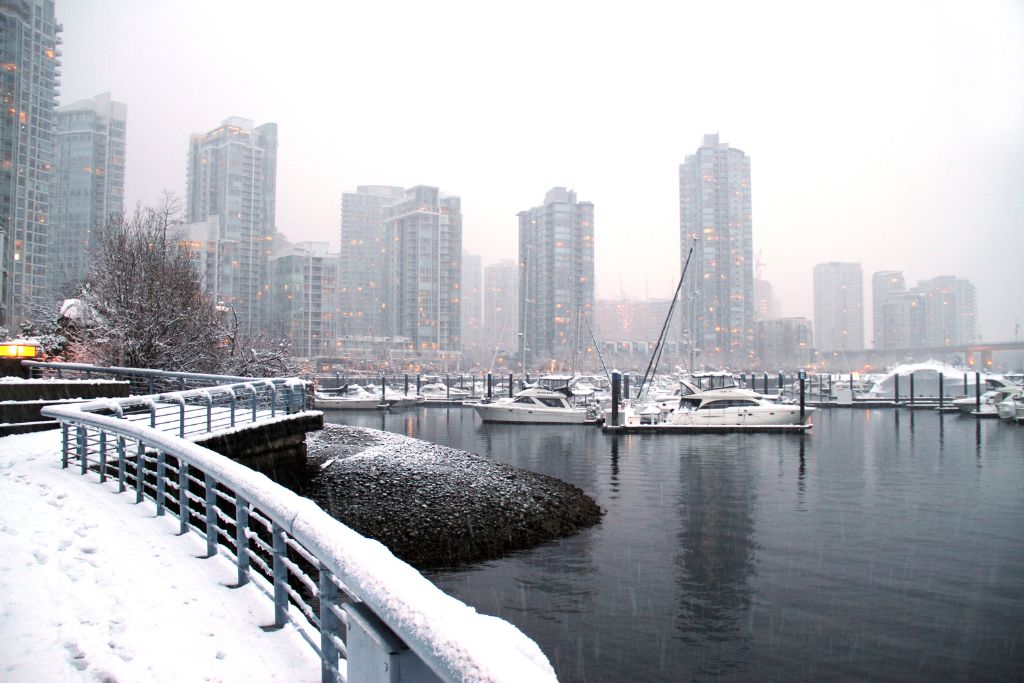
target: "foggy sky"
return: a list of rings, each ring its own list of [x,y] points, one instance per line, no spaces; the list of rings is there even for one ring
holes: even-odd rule
[[[184,196],[188,138],[234,115],[279,125],[277,228],[290,239],[339,241],[340,195],[362,184],[433,185],[462,198],[465,250],[482,255],[485,264],[517,255],[517,212],[539,204],[551,186],[567,186],[595,205],[597,297],[670,297],[679,274],[678,167],[709,132],[751,156],[754,247],[784,315],[813,317],[811,286],[813,264],[829,261],[860,261],[865,275],[865,342],[870,345],[870,277],[875,270],[903,270],[909,285],[943,274],[969,278],[978,288],[980,332],[987,341],[1011,340],[1024,314],[1024,3],[1008,0],[825,3],[817,2],[594,3],[590,2],[409,2],[315,3],[98,0],[56,0],[63,29],[61,104],[107,92],[128,105],[127,202],[154,203],[165,188]]]

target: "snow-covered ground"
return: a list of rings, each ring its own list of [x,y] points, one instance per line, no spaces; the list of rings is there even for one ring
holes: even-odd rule
[[[0,438],[0,674],[1,681],[289,681],[320,680],[320,660],[292,627],[266,632],[259,627],[273,623],[273,606],[252,584],[234,590],[235,566],[224,557],[205,558],[205,542],[194,534],[178,536],[174,517],[155,518],[155,506],[148,501],[136,506],[132,495],[118,495],[110,484],[60,468],[60,431],[52,431]]]

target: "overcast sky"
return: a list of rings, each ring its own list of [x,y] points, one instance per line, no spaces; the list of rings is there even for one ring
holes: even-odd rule
[[[404,2],[261,2],[56,0],[63,31],[62,104],[107,91],[128,106],[127,200],[153,204],[165,188],[184,196],[188,138],[234,115],[279,125],[277,228],[292,240],[328,240],[337,249],[341,193],[362,184],[431,185],[462,198],[465,250],[482,255],[485,264],[517,255],[517,212],[539,204],[551,186],[566,186],[594,205],[598,298],[670,297],[679,274],[678,167],[710,131],[751,156],[754,247],[785,315],[813,316],[812,265],[827,261],[858,261],[864,266],[866,326],[870,329],[870,276],[876,270],[902,270],[910,284],[942,274],[968,278],[977,284],[982,335],[988,340],[1012,340],[1024,317],[1024,6],[1020,0],[837,2]]]

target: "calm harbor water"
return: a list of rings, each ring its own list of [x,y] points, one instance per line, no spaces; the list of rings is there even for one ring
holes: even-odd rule
[[[672,681],[694,679],[1024,680],[1024,426],[924,411],[834,409],[816,412],[811,435],[760,434],[607,436],[594,427],[483,425],[471,409],[429,407],[394,414],[328,412],[327,421],[384,429],[461,449],[572,482],[591,494],[607,512],[600,525],[579,534],[495,561],[430,576],[442,589],[486,613],[506,618],[538,642],[563,681]]]

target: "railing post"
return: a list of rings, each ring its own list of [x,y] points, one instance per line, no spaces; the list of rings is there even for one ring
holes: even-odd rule
[[[229,388],[230,404],[230,426],[235,428],[236,398],[235,393],[233,388]]]
[[[126,442],[125,437],[119,435],[116,445],[118,456],[118,493],[122,493],[126,491]]]
[[[513,375],[511,372],[508,377],[508,395],[510,398],[514,397],[513,379]]]
[[[270,387],[270,400],[271,416],[272,418],[276,416],[276,396],[277,394],[275,385],[271,384]]]
[[[246,385],[251,389],[253,393],[252,402],[252,423],[257,423],[258,394],[257,390],[253,384]]]
[[[190,507],[188,497],[189,480],[188,476],[189,464],[178,457],[178,478],[179,530],[181,535],[186,534],[189,528],[190,514]]]
[[[156,475],[157,479],[156,486],[156,516],[163,516],[165,513],[164,507],[165,491],[165,454],[163,450],[158,450],[157,455],[157,464]]]
[[[151,396],[154,392],[154,379],[152,375],[149,374],[147,384],[148,392]]]
[[[102,483],[106,481],[107,454],[106,433],[105,431],[100,431],[99,436],[99,459],[100,481]]]
[[[150,401],[150,427],[154,429],[156,428],[156,414],[157,410],[155,402]]]
[[[62,469],[66,469],[68,467],[69,453],[69,425],[65,422],[61,422],[62,436]]]
[[[206,409],[207,409],[206,420],[206,429],[207,433],[212,432],[212,416],[213,398],[211,394],[207,393],[205,397]]]
[[[344,610],[347,615],[347,680],[371,683],[383,683],[393,681],[416,681],[427,683],[441,680],[427,666],[393,631],[389,626],[364,603],[360,602],[345,603]]]
[[[249,572],[250,560],[248,552],[248,526],[249,512],[248,503],[236,493],[236,512],[235,516],[236,528],[236,551],[237,585],[241,586],[249,583]]]
[[[333,670],[337,668],[339,653],[334,643],[334,636],[340,624],[340,620],[335,613],[337,603],[338,591],[337,586],[333,580],[329,569],[321,562],[319,566],[319,592],[320,643],[322,667],[321,681],[334,681]]]
[[[217,554],[218,538],[218,527],[216,511],[216,481],[209,472],[204,472],[206,537],[207,545],[207,555],[211,557]]]
[[[79,426],[76,433],[77,439],[77,451],[80,462],[80,474],[86,474],[87,468],[87,431],[85,427]]]
[[[179,411],[179,437],[184,439],[185,435],[185,414],[186,406],[184,398],[180,398]]]
[[[287,557],[287,548],[283,528],[275,522],[272,526],[273,548],[273,573],[275,616],[275,626],[281,627],[285,625],[287,619],[288,603],[287,585],[288,573],[285,561]]]
[[[144,492],[143,488],[144,478],[144,460],[145,446],[141,440],[137,445],[136,468],[136,504],[143,502]]]

